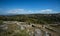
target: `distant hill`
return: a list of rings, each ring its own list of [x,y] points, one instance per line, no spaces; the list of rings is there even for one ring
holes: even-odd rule
[[[37,23],[42,24],[46,24],[59,23],[60,21],[60,13],[56,13],[58,14],[23,14],[19,15],[21,14],[17,15],[0,15],[0,20],[7,21],[19,21],[26,22]]]

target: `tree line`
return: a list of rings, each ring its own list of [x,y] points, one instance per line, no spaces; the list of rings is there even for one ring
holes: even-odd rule
[[[48,24],[60,22],[60,15],[58,14],[29,14],[25,15],[17,15],[5,16],[0,16],[0,20],[7,21],[15,21],[28,22],[41,24]]]

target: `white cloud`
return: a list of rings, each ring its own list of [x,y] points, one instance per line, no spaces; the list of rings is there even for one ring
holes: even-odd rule
[[[26,14],[37,13],[49,14],[50,13],[56,13],[58,12],[54,11],[51,9],[40,10],[36,11],[37,10],[33,11],[24,9],[13,9],[8,11],[7,12],[7,13],[16,14]]]
[[[44,10],[37,11],[37,12],[45,14],[55,13],[59,13],[51,9],[46,9]]]
[[[9,12],[7,13],[16,14],[23,14],[26,13],[24,14],[33,13],[33,11],[24,9],[13,9],[6,12]]]
[[[41,10],[37,12],[44,13],[52,13],[53,10],[51,9],[44,9],[46,10]]]
[[[21,12],[24,12],[24,9],[13,9],[6,12],[14,14]]]
[[[52,10],[50,9],[44,9],[46,10],[41,10],[41,12],[52,12]]]

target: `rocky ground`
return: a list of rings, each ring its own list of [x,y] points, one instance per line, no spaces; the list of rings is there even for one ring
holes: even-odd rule
[[[46,29],[41,29],[45,27],[41,26],[43,25],[30,23],[23,22],[11,21],[4,21],[2,26],[1,24],[0,27],[0,36],[51,36],[51,34],[46,31],[44,30]],[[53,35],[56,36],[60,36],[58,35]],[[52,31],[52,33],[53,33],[53,32]]]

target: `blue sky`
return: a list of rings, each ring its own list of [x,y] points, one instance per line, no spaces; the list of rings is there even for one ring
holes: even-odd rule
[[[0,0],[0,14],[26,14],[39,13],[60,13],[60,0]]]

